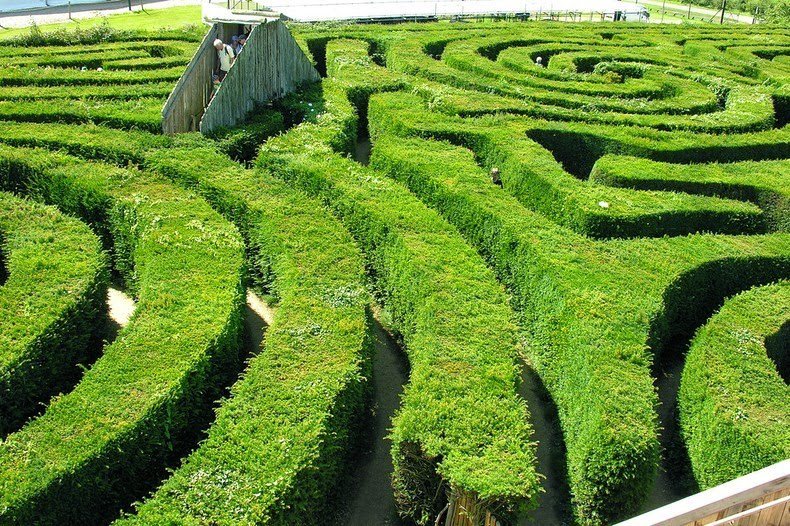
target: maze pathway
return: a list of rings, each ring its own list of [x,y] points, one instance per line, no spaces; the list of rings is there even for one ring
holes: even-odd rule
[[[0,524],[55,524],[79,520],[94,524],[329,524],[354,468],[370,409],[372,337],[370,302],[379,302],[409,361],[410,373],[391,425],[393,498],[401,515],[422,525],[464,507],[473,524],[492,514],[505,524],[529,524],[532,509],[567,508],[569,523],[606,525],[654,503],[659,472],[703,489],[790,456],[786,345],[790,248],[788,213],[790,32],[777,26],[677,28],[595,24],[439,23],[321,27],[293,25],[294,36],[325,78],[258,111],[244,127],[207,136],[161,136],[160,109],[202,36],[198,30],[53,34],[29,46],[0,45],[0,173],[1,303],[23,282],[18,269],[37,261],[26,243],[80,257],[70,274],[56,264],[36,267],[43,298],[58,293],[65,278],[75,281],[46,315],[99,326],[110,271],[136,303],[132,320],[88,360],[68,353],[53,369],[35,368],[42,381],[61,379],[66,383],[47,393],[34,382],[0,384],[13,398],[44,402],[23,418],[0,417]],[[531,413],[546,413],[519,397],[522,360],[556,409],[562,443],[549,452],[563,462],[540,462]],[[240,361],[243,296],[249,287],[278,306],[260,349]],[[680,390],[668,394],[657,377],[668,359],[680,362]],[[37,335],[40,326],[1,311],[0,323]],[[685,452],[687,466],[670,465],[666,438]],[[365,166],[351,155],[369,138],[373,150]],[[70,379],[63,372],[78,362],[87,370]],[[73,237],[47,235],[48,226],[73,233]],[[557,481],[567,482],[567,498],[554,491]],[[68,341],[66,323],[51,341]],[[26,339],[12,335],[14,348],[23,349]],[[71,300],[86,311],[67,312]],[[659,398],[674,406],[659,411]]]

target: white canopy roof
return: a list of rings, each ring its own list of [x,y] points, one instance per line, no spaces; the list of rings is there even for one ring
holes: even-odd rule
[[[633,14],[638,14],[644,11],[644,7],[634,3],[611,0],[354,0],[270,0],[264,4],[273,10],[277,11],[294,20],[306,22],[338,20],[373,19],[389,19],[489,15],[499,15],[529,13],[533,14],[555,12],[606,13],[611,14],[617,11]]]

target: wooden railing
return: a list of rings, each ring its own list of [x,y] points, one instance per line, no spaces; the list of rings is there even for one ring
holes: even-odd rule
[[[213,41],[219,36],[219,24],[213,24],[205,36],[167,100],[162,111],[162,125],[164,134],[171,134],[196,131],[203,114],[204,109],[209,102],[212,90],[212,73],[215,67],[216,57],[213,47]]]
[[[243,49],[238,56],[218,91],[207,107],[199,126],[201,132],[206,133],[221,127],[229,127],[242,122],[245,117],[257,105],[294,91],[301,83],[320,80],[320,76],[296,42],[284,24],[278,20],[263,23],[253,29]]]
[[[790,525],[790,459],[771,466],[620,523],[616,526],[785,526]]]

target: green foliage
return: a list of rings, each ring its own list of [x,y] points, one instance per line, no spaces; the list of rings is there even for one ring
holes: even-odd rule
[[[441,488],[473,494],[502,514],[536,504],[539,477],[535,471],[535,454],[525,404],[514,395],[519,370],[514,362],[517,334],[504,292],[477,255],[440,216],[417,201],[406,189],[333,152],[348,144],[348,131],[356,128],[356,118],[342,85],[324,80],[323,85],[328,112],[318,117],[318,123],[306,123],[265,144],[259,156],[259,165],[321,199],[343,222],[363,249],[375,273],[376,287],[402,334],[411,366],[411,376],[392,430],[394,471],[393,484],[401,511],[423,525],[433,519],[443,505]],[[414,470],[415,454],[420,464],[431,463],[434,468]],[[438,487],[434,471],[441,477],[442,486]]]
[[[790,180],[786,177],[790,170],[790,162],[786,160],[755,162],[751,161],[717,164],[698,164],[682,165],[663,163],[631,157],[606,155],[597,161],[590,175],[590,180],[610,186],[633,188],[643,190],[667,190],[735,199],[754,202],[764,210],[769,229],[779,231],[790,231]]]
[[[790,326],[787,307],[790,302],[790,282],[782,281],[777,284],[753,289],[727,300],[723,307],[696,334],[687,355],[679,395],[680,420],[693,471],[702,488],[709,488],[790,457],[790,424],[786,404],[790,389],[787,384],[788,374],[788,346]]]
[[[516,199],[489,183],[469,151],[440,142],[380,136],[376,142],[371,164],[379,171],[403,182],[427,203],[438,209],[486,256],[513,293],[524,324],[530,328],[529,360],[548,387],[557,405],[568,451],[569,477],[580,523],[610,522],[641,503],[652,482],[659,449],[655,436],[654,394],[647,343],[657,352],[671,336],[660,329],[665,324],[678,334],[685,330],[681,321],[713,307],[721,294],[743,281],[764,282],[788,272],[788,256],[779,256],[788,239],[760,240],[749,246],[731,246],[722,238],[704,251],[689,251],[693,238],[666,239],[652,246],[642,242],[604,247],[559,228],[524,208]],[[737,256],[722,268],[711,264],[726,255]],[[522,157],[515,149],[501,167]],[[767,257],[764,264],[747,272],[749,265]],[[688,268],[697,268],[688,278],[682,278]],[[502,171],[518,179],[518,171]],[[666,254],[667,258],[653,258],[655,252]],[[675,292],[671,284],[683,280]],[[605,259],[605,269],[595,265]],[[573,295],[572,303],[561,299]]]
[[[205,441],[149,500],[140,506],[137,515],[118,524],[201,524],[207,521],[225,524],[318,524],[323,519],[329,493],[346,469],[345,456],[354,440],[367,397],[371,347],[366,319],[368,296],[365,290],[362,260],[348,233],[320,205],[263,171],[246,171],[218,153],[207,140],[181,137],[177,148],[155,152],[148,159],[146,165],[185,186],[195,188],[242,231],[251,252],[250,263],[266,278],[263,284],[280,299],[272,326],[267,329],[264,349],[249,361],[245,374],[232,388],[230,398],[221,406]]]
[[[217,148],[223,153],[239,163],[251,163],[257,154],[259,147],[269,138],[285,130],[283,115],[279,112],[269,109],[260,109],[253,112],[252,116],[244,123],[234,128],[221,128],[211,133],[210,137],[217,141]]]
[[[0,436],[15,430],[26,418],[39,411],[37,405],[72,385],[80,376],[79,365],[95,359],[103,334],[103,316],[108,277],[106,260],[98,240],[84,224],[64,216],[52,208],[32,203],[0,191],[0,236],[6,277],[0,292]]]
[[[211,138],[158,136],[160,107],[200,39],[199,31],[142,32],[102,28],[70,34],[33,34],[0,47],[0,144],[1,187],[51,203],[90,224],[112,253],[113,266],[139,300],[135,317],[73,391],[54,400],[43,414],[0,443],[0,523],[105,522],[161,482],[160,488],[121,521],[143,524],[310,524],[326,522],[329,497],[344,473],[367,400],[370,370],[364,270],[405,342],[413,371],[392,429],[393,483],[401,514],[431,524],[447,498],[465,495],[506,522],[536,503],[540,485],[528,411],[516,394],[518,353],[540,378],[558,412],[574,523],[600,526],[636,512],[662,464],[654,360],[693,334],[732,294],[790,277],[786,171],[790,151],[787,32],[783,26],[673,28],[667,26],[483,22],[462,24],[344,25],[293,26],[299,44],[328,78],[271,104],[246,125]],[[779,356],[786,334],[784,284],[731,299],[694,340],[681,394],[685,434],[698,480],[705,487],[787,456],[786,411],[769,403],[784,396],[787,362]],[[242,282],[262,289],[280,302],[262,352],[252,356],[196,449],[195,433],[212,419],[208,404],[236,375]],[[368,134],[374,146],[370,167],[347,158]],[[183,463],[168,477],[163,470],[181,457]],[[1,249],[10,271],[14,252]],[[764,324],[749,310],[770,313]],[[4,242],[12,241],[12,229],[0,230]],[[719,403],[739,411],[709,411]]]
[[[3,179],[23,188],[29,195],[58,205],[64,212],[76,215],[111,235],[114,265],[138,300],[134,317],[72,391],[50,402],[45,413],[0,443],[0,522],[15,523],[61,524],[65,522],[108,520],[119,506],[146,489],[161,467],[188,445],[210,414],[210,405],[235,368],[239,351],[242,262],[242,245],[237,233],[202,201],[144,173],[57,157],[34,150],[2,148]]]

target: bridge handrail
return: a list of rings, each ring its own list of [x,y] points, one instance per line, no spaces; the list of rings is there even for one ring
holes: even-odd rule
[[[785,520],[790,519],[790,506],[783,506],[790,501],[790,460],[785,460],[731,481],[622,522],[615,526],[685,526],[699,521],[710,526],[731,524],[741,518],[759,513],[765,513],[778,522],[762,522],[762,514],[756,524],[785,524],[779,515],[784,509]]]

